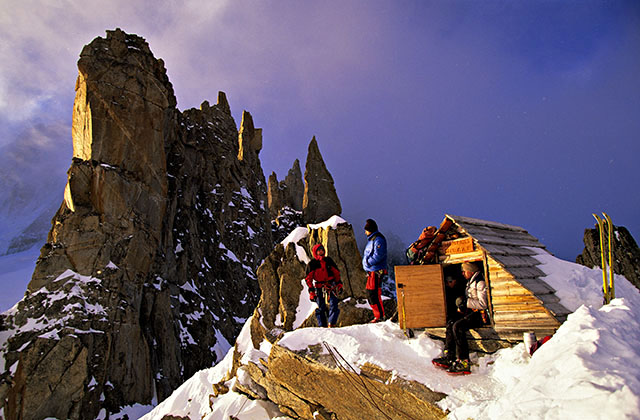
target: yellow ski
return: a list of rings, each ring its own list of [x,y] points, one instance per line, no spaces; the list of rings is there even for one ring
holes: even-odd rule
[[[614,246],[613,233],[614,227],[610,217],[609,218],[608,214],[603,212],[603,216],[604,216],[607,222],[608,226],[608,254],[609,276],[609,300],[615,299],[614,279],[613,258],[613,250]]]
[[[603,285],[604,303],[607,304],[610,302],[607,278],[607,271],[606,269],[607,265],[605,257],[605,245],[604,238],[605,240],[604,227],[604,221],[597,214],[593,213],[594,218],[596,219],[598,224],[599,237],[601,260],[601,265],[603,273]]]

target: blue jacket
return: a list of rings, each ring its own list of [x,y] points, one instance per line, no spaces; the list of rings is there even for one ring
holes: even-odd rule
[[[368,236],[368,241],[364,250],[362,262],[364,270],[369,272],[387,269],[387,246],[385,237],[379,232],[374,232]]]

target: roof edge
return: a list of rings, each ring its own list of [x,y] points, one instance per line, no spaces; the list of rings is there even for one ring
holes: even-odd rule
[[[490,221],[481,219],[445,214],[445,218],[449,218],[456,223],[463,223],[472,225],[485,226],[490,226],[496,228],[528,233],[528,231],[523,228],[519,226]]]

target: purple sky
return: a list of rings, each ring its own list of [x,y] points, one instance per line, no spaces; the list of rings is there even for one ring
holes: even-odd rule
[[[343,215],[360,235],[366,217],[376,218],[381,229],[409,244],[426,224],[440,224],[445,213],[492,220],[522,226],[542,241],[558,257],[573,260],[582,249],[583,230],[595,224],[591,212],[608,211],[616,224],[624,225],[640,240],[640,173],[633,159],[640,156],[640,4],[637,0],[439,1],[215,1],[189,2],[112,0],[100,2],[4,0],[0,18],[0,142],[4,171],[12,171],[7,151],[19,141],[51,150],[51,159],[33,165],[47,166],[63,186],[72,154],[70,125],[78,56],[83,46],[114,27],[145,37],[156,57],[163,58],[182,110],[216,99],[218,90],[225,91],[238,125],[243,108],[252,113],[256,126],[263,128],[262,164],[266,177],[274,170],[281,180],[297,157],[304,163],[308,143],[315,134],[342,201]]]

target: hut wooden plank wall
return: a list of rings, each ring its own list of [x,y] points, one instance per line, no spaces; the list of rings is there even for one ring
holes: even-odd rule
[[[445,232],[448,238],[455,238],[441,243],[436,261],[444,266],[470,261],[480,262],[484,266],[485,276],[487,280],[492,321],[491,328],[481,329],[472,333],[480,337],[484,334],[498,340],[522,341],[523,332],[534,331],[538,337],[553,334],[570,312],[561,305],[553,289],[542,279],[546,274],[537,267],[541,263],[533,256],[546,248],[536,238],[520,227],[494,222],[446,214],[442,226],[451,225]],[[471,237],[473,246],[463,245],[462,241],[469,241]],[[437,335],[441,335],[445,332],[441,328]]]

